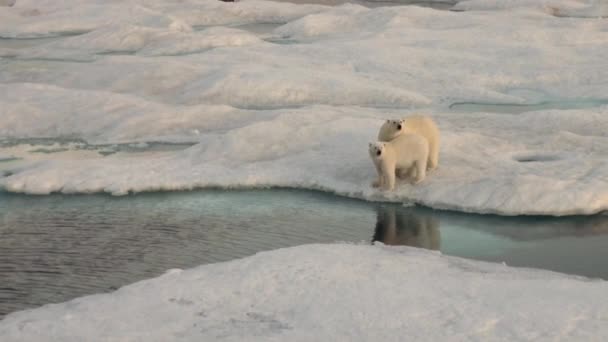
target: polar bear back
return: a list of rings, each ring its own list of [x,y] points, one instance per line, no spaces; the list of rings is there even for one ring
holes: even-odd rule
[[[439,140],[439,131],[433,119],[427,116],[418,115],[414,115],[406,118],[402,120],[403,124],[403,131],[406,132],[416,133],[421,135],[426,138],[429,142],[429,144],[436,141],[438,144]]]
[[[388,120],[384,122],[379,131],[378,136],[378,140],[383,141],[391,141],[405,132],[418,134],[424,137],[428,141],[429,151],[427,167],[430,169],[434,169],[438,166],[439,158],[440,133],[436,124],[432,118],[428,116],[418,115],[412,115],[400,120]]]
[[[403,133],[394,139],[386,143],[387,152],[393,154],[395,162],[396,168],[409,168],[417,161],[426,160],[429,152],[429,148],[427,140],[421,135],[413,133]]]
[[[400,120],[386,120],[381,127],[378,134],[378,141],[390,141],[392,140],[404,132],[416,133],[421,135],[428,139],[429,143],[434,142],[439,143],[439,130],[436,124],[432,118],[428,116],[418,115],[412,115]]]
[[[434,169],[438,166],[439,158],[440,134],[439,130],[433,119],[431,117],[419,115],[413,115],[402,120],[404,133],[408,132],[422,135],[428,142],[429,151],[428,160],[428,169]]]

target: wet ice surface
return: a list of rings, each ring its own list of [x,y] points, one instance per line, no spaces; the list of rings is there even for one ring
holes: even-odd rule
[[[70,196],[56,195],[37,197],[0,193],[0,266],[0,315],[24,308],[68,300],[86,294],[110,291],[138,280],[158,275],[171,268],[187,268],[202,264],[226,261],[251,255],[257,252],[311,243],[347,242],[369,244],[374,240],[390,245],[404,245],[442,251],[446,254],[488,261],[505,262],[509,265],[543,268],[568,273],[608,279],[605,266],[608,240],[608,216],[553,218],[542,217],[516,218],[470,215],[344,199],[322,193],[280,190],[239,191],[229,192],[217,190],[186,193],[159,193],[115,198],[110,196]]]

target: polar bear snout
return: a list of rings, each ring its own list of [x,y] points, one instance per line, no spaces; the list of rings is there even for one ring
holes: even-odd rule
[[[382,155],[383,147],[385,147],[381,144],[377,143],[370,143],[369,146],[369,152],[371,157],[372,155],[372,158],[380,157]]]

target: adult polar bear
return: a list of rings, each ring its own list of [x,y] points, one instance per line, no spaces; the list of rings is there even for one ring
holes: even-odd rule
[[[387,120],[381,127],[378,136],[378,141],[391,141],[403,133],[415,133],[420,135],[427,139],[429,149],[427,167],[430,170],[437,168],[439,160],[440,134],[437,126],[432,117],[420,115],[413,115],[400,120]]]
[[[400,178],[407,176],[414,177],[414,184],[418,183],[425,178],[427,165],[429,148],[427,140],[422,136],[418,134],[404,132],[388,142],[381,141],[369,144],[369,154],[376,168],[378,175],[378,179],[371,184],[375,187],[381,187],[385,190],[394,190],[396,178],[397,174]]]

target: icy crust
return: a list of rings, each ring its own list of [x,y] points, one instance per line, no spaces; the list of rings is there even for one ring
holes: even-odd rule
[[[274,113],[260,113],[243,111],[224,105],[202,105],[190,106],[170,105],[148,101],[139,97],[99,91],[68,90],[53,86],[27,83],[25,84],[0,84],[0,116],[3,120],[0,124],[0,137],[24,139],[36,138],[69,137],[83,140],[92,144],[110,144],[149,141],[180,142],[197,142],[200,133],[221,132],[271,116]]]
[[[82,3],[77,2],[63,8],[43,7],[38,5],[28,6],[17,2],[15,6],[0,10],[0,37],[7,38],[28,38],[82,33],[94,30],[115,23],[130,23],[134,25],[157,27],[183,27],[185,24],[162,13],[156,12],[137,4],[125,5],[113,2],[102,3],[90,1]]]
[[[184,190],[206,187],[260,187],[275,186],[319,189],[370,200],[415,202],[432,207],[482,213],[495,213],[507,215],[534,214],[560,215],[596,213],[608,209],[608,107],[595,111],[556,111],[534,112],[517,115],[435,113],[442,135],[442,144],[439,169],[429,175],[423,183],[414,186],[402,181],[393,192],[383,192],[370,187],[376,172],[366,152],[368,141],[374,141],[383,116],[397,116],[403,113],[358,108],[316,107],[265,112],[265,120],[259,120],[258,112],[219,109],[191,117],[205,122],[207,114],[212,121],[223,115],[242,116],[238,126],[224,126],[220,135],[217,130],[201,131],[191,138],[199,143],[183,151],[169,154],[130,156],[126,154],[82,160],[63,160],[59,155],[53,160],[27,164],[27,155],[22,170],[0,180],[0,185],[8,191],[41,194],[54,192],[73,193],[108,192],[115,194],[159,190]],[[179,119],[172,125],[158,114],[157,119],[146,122],[137,116],[123,122],[117,118],[127,116],[120,114],[106,126],[102,120],[98,127],[100,133],[88,132],[91,136],[116,138],[136,132],[155,141],[154,132],[160,137],[174,134],[185,136],[188,128],[181,125]],[[60,126],[68,128],[74,119],[57,116]]]
[[[600,67],[605,61],[604,47],[608,44],[608,21],[567,20],[534,12],[512,13],[507,11],[487,13],[472,12],[454,13],[410,6],[370,9],[346,4],[290,22],[273,32],[279,40],[292,41],[291,45],[267,43],[242,30],[223,28],[206,29],[201,32],[136,25],[103,26],[87,34],[23,49],[1,49],[0,54],[18,59],[0,66],[0,83],[24,82],[49,83],[63,87],[128,93],[155,98],[159,101],[192,104],[202,103],[227,104],[242,108],[276,108],[317,104],[352,105],[408,108],[465,101],[525,103],[527,99],[513,94],[520,89],[541,89],[542,96],[554,98],[605,98],[607,71]],[[195,54],[178,58],[144,58],[144,56]],[[132,53],[136,56],[102,56],[115,52]],[[73,63],[69,61],[88,61],[92,63]]]
[[[127,54],[131,53],[146,56],[175,55],[181,55],[200,52],[210,49],[220,47],[239,46],[264,43],[258,37],[242,30],[223,27],[214,27],[198,32],[175,30],[169,30],[128,25],[122,26],[109,26],[84,34],[49,43],[40,47],[19,50],[14,53],[14,57],[29,59],[41,58],[54,59],[94,60],[96,55],[103,54],[120,53]]]
[[[237,7],[232,4],[214,0],[132,0],[128,1],[116,0],[67,0],[63,1],[35,0],[19,0],[12,6],[0,10],[0,37],[12,37],[16,38],[39,37],[88,32],[110,25],[129,25],[187,30],[195,26],[240,24],[254,22],[272,22],[283,23],[328,8],[320,5],[300,5],[253,0],[241,1]]]
[[[465,0],[457,3],[451,10],[507,10],[521,8],[529,8],[542,11],[551,15],[563,17],[603,17],[608,16],[608,4],[603,0]]]
[[[83,297],[67,302],[9,314],[0,324],[0,339],[13,342],[26,341],[203,341],[219,340],[236,341],[339,341],[402,341],[404,337],[418,341],[468,340],[515,341],[602,341],[608,339],[608,296],[608,283],[537,270],[521,269],[445,256],[429,251],[405,247],[335,245],[307,245],[261,253],[243,259],[184,270],[172,270],[160,277],[128,285],[112,293]]]

